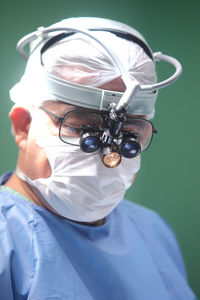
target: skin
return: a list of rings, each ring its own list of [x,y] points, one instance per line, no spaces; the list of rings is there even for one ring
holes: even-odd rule
[[[18,157],[17,166],[20,170],[32,180],[40,178],[48,178],[51,174],[51,169],[44,149],[40,148],[36,143],[36,137],[39,136],[58,135],[58,124],[43,111],[40,109],[35,109],[36,118],[32,117],[29,111],[25,107],[14,106],[9,115],[12,122],[13,129],[14,131],[15,141],[19,149],[19,153]],[[48,203],[41,200],[29,184],[18,177],[16,173],[14,173],[5,185],[15,190],[24,195],[38,205],[51,211],[56,214],[59,214],[51,208]],[[44,105],[45,107],[57,115],[62,116],[69,110],[76,107],[62,102],[47,101]],[[124,92],[125,86],[123,82],[120,78],[117,78],[99,88]],[[94,226],[99,226],[104,223],[105,219],[102,219],[91,223],[80,223],[82,224]],[[132,179],[135,180],[135,174]]]

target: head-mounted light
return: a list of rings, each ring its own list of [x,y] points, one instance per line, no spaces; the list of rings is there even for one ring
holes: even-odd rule
[[[103,157],[104,165],[113,165],[107,161],[114,161],[113,166],[116,166],[121,159],[119,152],[116,150],[117,140],[121,140],[120,133],[124,125],[123,117],[126,113],[147,115],[152,113],[154,108],[158,89],[162,88],[171,84],[181,76],[182,69],[181,64],[174,58],[160,53],[162,52],[153,53],[142,35],[132,28],[122,23],[110,20],[98,18],[76,18],[69,19],[49,27],[45,28],[40,28],[36,31],[26,36],[19,41],[17,48],[24,58],[29,58],[24,50],[24,46],[37,38],[39,43],[36,43],[35,50],[37,52],[39,68],[42,82],[49,92],[58,100],[75,105],[100,110],[110,110],[109,117],[108,128],[104,131],[103,138]],[[125,85],[126,89],[124,93],[113,91],[109,91],[73,83],[57,77],[47,72],[43,65],[43,55],[47,49],[57,42],[75,33],[80,33],[90,38],[100,45],[107,53],[118,70]],[[164,81],[150,85],[145,85],[141,84],[135,80],[131,80],[126,69],[115,52],[110,49],[110,47],[95,36],[95,31],[108,31],[116,35],[137,43],[152,60],[163,61],[170,63],[176,68],[174,74]],[[82,135],[81,140],[81,149],[86,152],[93,152],[94,149],[99,149],[98,137],[92,132],[87,132]],[[126,157],[135,157],[140,151],[140,145],[132,136],[128,140],[121,145],[121,153]]]
[[[17,49],[26,60],[29,57],[24,50],[25,45],[36,40],[35,46],[30,55],[31,56],[35,54],[38,56],[38,63],[40,67],[38,70],[41,74],[41,79],[48,90],[58,100],[75,105],[100,110],[109,110],[110,103],[118,104],[119,107],[126,107],[127,113],[144,115],[151,114],[154,108],[158,89],[162,88],[174,82],[181,74],[182,68],[179,62],[172,57],[159,53],[161,52],[153,53],[142,35],[131,27],[116,21],[100,18],[71,18],[46,28],[41,27],[36,31],[25,36],[18,42]],[[57,77],[45,71],[42,61],[42,57],[46,50],[57,42],[74,33],[81,33],[89,37],[97,43],[107,52],[114,64],[118,69],[125,84],[129,92],[122,93],[114,91],[109,91],[73,83]],[[151,85],[143,85],[131,80],[126,69],[114,51],[109,48],[109,45],[102,42],[95,35],[95,31],[108,31],[119,36],[137,43],[142,48],[152,61],[164,61],[173,65],[176,69],[173,75],[164,81]],[[138,84],[137,90],[132,94],[133,85]]]

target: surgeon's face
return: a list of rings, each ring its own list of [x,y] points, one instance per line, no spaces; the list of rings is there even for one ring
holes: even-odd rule
[[[16,142],[18,145],[20,151],[19,152],[18,166],[29,178],[33,180],[39,178],[48,178],[51,174],[51,170],[46,154],[45,149],[39,147],[37,143],[37,137],[59,136],[59,122],[57,122],[42,110],[38,108],[33,110],[32,116],[28,125],[26,125],[26,133],[24,127],[24,132],[20,138],[16,138]],[[58,101],[46,101],[43,106],[50,111],[57,115],[61,117],[68,111],[77,107]],[[113,90],[122,92],[125,90],[125,86],[121,78],[117,78],[106,84],[100,87],[109,90]],[[24,116],[23,118],[28,118],[28,116]],[[28,110],[24,113],[28,114]],[[17,130],[14,131],[17,132]]]

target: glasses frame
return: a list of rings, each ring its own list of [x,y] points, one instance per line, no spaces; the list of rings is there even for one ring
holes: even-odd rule
[[[38,107],[41,109],[53,118],[56,122],[60,122],[59,127],[59,137],[61,141],[67,144],[75,146],[80,146],[75,144],[74,144],[64,141],[61,137],[61,130],[63,121],[67,115],[68,114],[71,112],[79,111],[84,112],[91,112],[95,113],[101,117],[103,121],[104,124],[105,122],[105,116],[109,116],[107,112],[102,112],[100,113],[98,112],[85,109],[76,109],[78,108],[72,109],[70,110],[65,113],[63,117],[61,117],[55,114],[42,106]],[[154,134],[158,133],[152,122],[144,118],[134,117],[126,117],[129,118],[133,118],[137,120],[142,120],[151,124],[152,129],[152,133],[151,138],[147,147],[143,150],[140,152],[146,151],[150,146],[152,142]],[[125,135],[131,134],[131,131],[123,131],[122,129],[122,133],[125,133]],[[101,131],[100,129],[99,131]]]

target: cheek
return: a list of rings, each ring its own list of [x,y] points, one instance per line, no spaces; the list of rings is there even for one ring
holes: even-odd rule
[[[38,122],[38,120],[33,120],[29,130],[29,134],[28,139],[26,145],[26,149],[24,155],[25,160],[24,158],[23,168],[27,176],[32,180],[34,180],[40,178],[47,178],[51,176],[51,168],[49,162],[47,158],[45,149],[38,146],[36,139],[39,137],[45,137],[53,135],[58,135],[58,128],[50,124],[49,118],[43,120],[43,122]]]
[[[40,178],[47,178],[52,175],[51,174],[51,168],[48,161],[46,154],[45,149],[41,148],[35,143],[32,141],[28,147],[27,146],[25,157],[25,171],[28,176],[31,180],[34,180]]]
[[[34,118],[32,121],[29,133],[29,137],[31,138],[51,136],[58,136],[59,134],[59,124],[54,124],[54,122],[46,115],[48,114],[44,114],[41,118],[37,119]]]

